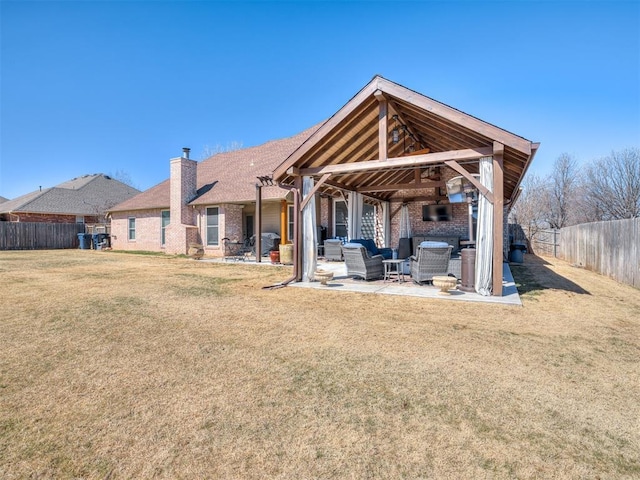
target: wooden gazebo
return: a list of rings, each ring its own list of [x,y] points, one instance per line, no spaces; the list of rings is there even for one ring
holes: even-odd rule
[[[342,192],[357,192],[386,202],[399,191],[429,189],[443,185],[429,179],[425,172],[431,167],[449,168],[468,179],[493,206],[493,244],[492,265],[493,295],[502,296],[502,268],[504,244],[504,209],[517,198],[521,181],[539,145],[379,76],[375,76],[369,83],[323,125],[274,171],[273,179],[281,185],[294,188],[302,200],[302,177],[314,178],[313,192],[337,197]],[[480,158],[492,158],[493,170],[493,190],[489,191],[473,174],[478,173]],[[297,247],[296,258],[302,259],[301,242],[295,242]],[[309,195],[298,203],[298,214],[304,207]],[[297,280],[301,277],[298,269]]]

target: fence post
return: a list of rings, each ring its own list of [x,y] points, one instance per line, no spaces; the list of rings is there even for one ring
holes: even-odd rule
[[[553,246],[554,258],[557,258],[557,236],[556,238],[557,233],[557,229],[554,229],[553,232]]]

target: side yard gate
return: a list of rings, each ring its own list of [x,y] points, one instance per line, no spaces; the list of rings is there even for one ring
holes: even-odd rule
[[[39,223],[17,222],[0,222],[0,250],[22,250],[45,249],[55,249],[78,248],[79,244],[78,233],[85,233],[85,225],[77,223]]]

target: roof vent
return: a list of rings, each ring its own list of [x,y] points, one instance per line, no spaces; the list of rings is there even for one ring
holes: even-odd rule
[[[190,149],[191,148],[185,147],[182,148],[183,153],[182,157],[188,159],[189,159]]]

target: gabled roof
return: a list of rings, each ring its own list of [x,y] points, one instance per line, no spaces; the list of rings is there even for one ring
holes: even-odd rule
[[[426,169],[426,164],[434,165],[433,158],[446,160],[447,154],[432,157],[427,161],[426,153],[453,152],[467,151],[468,156],[477,158],[479,153],[491,152],[495,141],[504,145],[504,197],[511,200],[517,193],[518,187],[539,145],[526,139],[376,75],[370,82],[321,127],[284,162],[275,169],[273,179],[291,185],[296,174],[321,175],[323,167],[341,165],[340,173],[333,173],[325,191],[331,191],[331,185],[357,190],[367,187],[368,195],[387,200],[395,194],[394,189],[373,191],[377,187],[408,184],[424,172],[416,172],[416,168]],[[392,167],[366,171],[362,162],[379,161],[380,125],[386,125],[387,159],[409,156],[410,145],[421,155],[414,157],[414,162],[397,162],[402,168]],[[386,102],[388,113],[383,121],[380,117],[380,102]],[[400,139],[396,144],[391,141],[393,128],[400,128]],[[349,168],[360,162],[360,168]]]
[[[0,196],[0,203],[4,203],[4,202],[8,201],[8,199],[4,197]]]
[[[137,194],[139,190],[103,174],[95,174],[79,177],[62,183],[54,187],[32,192],[0,204],[0,213],[39,213],[73,215],[96,215],[104,212],[113,205]]]
[[[210,205],[220,203],[241,203],[255,201],[257,177],[271,175],[275,167],[281,163],[315,131],[319,124],[291,137],[272,141],[261,145],[213,155],[197,164],[197,180],[198,196],[189,204],[194,205]],[[129,200],[112,207],[112,212],[170,208],[170,181],[168,179]],[[273,186],[263,187],[262,196],[264,200],[286,198],[288,190]]]

